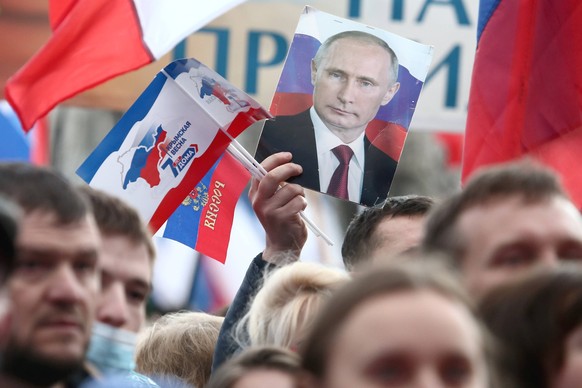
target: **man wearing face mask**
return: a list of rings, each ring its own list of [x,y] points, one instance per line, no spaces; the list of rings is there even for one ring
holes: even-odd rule
[[[145,305],[151,289],[151,280],[155,254],[150,233],[137,212],[121,200],[87,186],[81,189],[89,198],[103,243],[103,252],[101,264],[101,292],[97,300],[96,319],[93,326],[91,341],[86,358],[105,375],[124,374],[140,386],[157,386],[152,380],[133,371],[135,366],[134,357],[137,334],[145,323]]]

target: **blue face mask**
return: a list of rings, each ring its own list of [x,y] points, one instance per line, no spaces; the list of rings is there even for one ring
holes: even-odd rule
[[[137,339],[137,334],[126,330],[117,328],[100,322],[94,322],[92,330],[92,334],[88,352],[87,353],[87,359],[100,371],[104,374],[110,374],[128,372],[132,371],[135,367],[134,356]]]

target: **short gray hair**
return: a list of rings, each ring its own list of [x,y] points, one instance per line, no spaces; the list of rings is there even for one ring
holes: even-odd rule
[[[318,67],[324,58],[327,56],[329,49],[334,42],[341,39],[351,39],[377,45],[387,51],[391,59],[391,84],[395,83],[398,79],[399,62],[395,53],[388,44],[388,43],[376,36],[365,32],[354,30],[349,31],[345,31],[331,36],[327,39],[324,42],[319,48],[313,59],[314,63]]]

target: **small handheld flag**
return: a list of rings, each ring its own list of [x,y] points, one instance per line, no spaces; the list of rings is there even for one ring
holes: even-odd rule
[[[224,152],[231,141],[254,122],[271,117],[267,110],[218,74],[194,59],[183,59],[172,62],[164,68],[77,171],[78,175],[92,186],[111,193],[133,204],[154,231],[158,230]]]

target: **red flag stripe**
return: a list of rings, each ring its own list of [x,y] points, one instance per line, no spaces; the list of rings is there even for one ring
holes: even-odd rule
[[[533,156],[558,170],[577,205],[582,207],[582,194],[575,166],[581,163],[579,149],[582,127],[582,42],[580,27],[582,23],[582,4],[579,0],[545,1],[515,1],[501,0],[490,19],[479,41],[473,72],[463,159],[463,180],[481,166],[512,160],[526,155]]]
[[[204,208],[201,218],[197,242],[195,249],[200,252],[222,263],[226,261],[227,252],[231,233],[235,208],[242,191],[250,178],[250,175],[246,169],[228,153],[226,153],[214,172],[209,188],[209,202]],[[211,221],[207,222],[207,216],[210,216]]]
[[[108,2],[89,0],[79,0],[58,26],[51,38],[29,62],[8,80],[5,93],[6,97],[18,115],[24,128],[28,130],[32,127],[36,119],[45,115],[59,102],[67,99],[80,92],[99,84],[112,77],[140,67],[152,61],[152,57],[142,41],[141,29],[132,0],[119,0]]]

